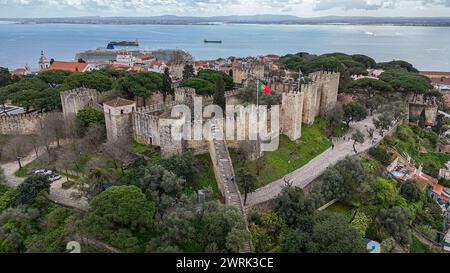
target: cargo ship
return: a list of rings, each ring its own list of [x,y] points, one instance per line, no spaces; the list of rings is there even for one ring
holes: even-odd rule
[[[117,46],[125,47],[129,46],[130,47],[138,47],[139,45],[138,41],[137,40],[135,41],[115,41],[109,42],[108,46],[107,44],[107,49],[113,49]]]
[[[222,43],[222,41],[220,40],[204,40],[204,43]]]

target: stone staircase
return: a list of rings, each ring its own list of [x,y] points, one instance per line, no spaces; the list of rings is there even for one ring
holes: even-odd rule
[[[235,175],[230,155],[225,141],[222,136],[223,134],[223,129],[216,123],[218,122],[211,121],[213,125],[211,127],[211,140],[208,146],[209,146],[210,153],[214,166],[214,170],[217,181],[219,183],[219,187],[225,200],[225,205],[232,205],[236,207],[245,215],[244,207],[242,197],[235,182]],[[248,253],[252,252],[252,243],[250,241],[244,243],[240,250],[241,253]]]

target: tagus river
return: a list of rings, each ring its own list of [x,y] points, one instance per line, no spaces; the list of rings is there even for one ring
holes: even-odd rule
[[[138,39],[142,49],[177,48],[189,51],[197,59],[208,59],[232,56],[240,57],[267,54],[271,53],[280,55],[302,51],[319,54],[333,52],[342,52],[350,54],[360,53],[368,55],[379,61],[389,61],[395,59],[402,59],[412,63],[421,70],[443,70],[450,71],[450,27],[381,26],[341,25],[253,25],[231,24],[203,25],[82,25],[60,24],[20,24],[0,22],[0,66],[15,68],[28,64],[32,67],[37,67],[40,50],[44,50],[49,58],[60,60],[73,60],[77,52],[106,46],[109,41]],[[222,40],[223,44],[204,44],[203,40]]]

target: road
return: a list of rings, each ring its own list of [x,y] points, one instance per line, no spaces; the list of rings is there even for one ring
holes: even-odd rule
[[[84,198],[78,199],[71,197],[78,192],[74,189],[70,189],[66,190],[61,188],[62,182],[66,181],[64,176],[62,179],[51,184],[49,198],[56,203],[60,204],[64,206],[73,208],[85,211],[88,207],[88,202]],[[3,168],[6,180],[6,185],[11,187],[16,188],[26,179],[24,178],[15,176],[14,174],[18,169],[18,165],[17,161],[13,161],[1,165],[2,169]],[[36,155],[34,151],[29,154],[21,159],[22,167],[29,163],[36,159]],[[44,147],[38,150],[38,156],[42,155],[45,151]],[[52,146],[56,146],[56,143],[52,145]]]
[[[359,130],[366,135],[364,144],[356,144],[357,153],[361,153],[366,151],[380,142],[384,138],[377,132],[374,133],[374,143],[367,134],[367,128],[374,128],[373,121],[374,116],[371,116],[362,121],[351,124],[351,128],[345,137],[346,141],[342,138],[334,141],[335,147],[327,150],[313,159],[308,163],[300,168],[282,178],[256,190],[256,191],[248,195],[247,202],[247,209],[249,208],[276,198],[279,194],[286,183],[285,180],[291,182],[292,186],[304,188],[322,174],[329,166],[333,166],[339,161],[343,159],[347,156],[355,154],[353,147],[353,141],[350,140],[353,133]],[[395,126],[388,131],[394,130]]]

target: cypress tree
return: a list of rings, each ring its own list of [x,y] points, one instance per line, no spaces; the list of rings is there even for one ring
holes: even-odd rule
[[[219,106],[225,111],[226,102],[225,95],[225,86],[223,78],[217,75],[215,83],[216,85],[216,90],[214,96],[214,104],[218,105]]]

